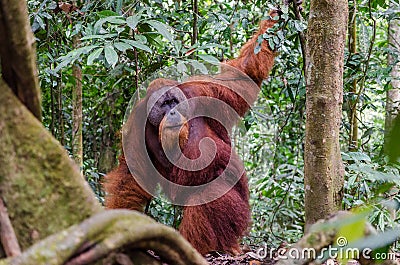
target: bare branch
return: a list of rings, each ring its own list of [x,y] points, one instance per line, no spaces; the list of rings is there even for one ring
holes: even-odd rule
[[[5,206],[2,198],[0,198],[0,236],[1,242],[6,254],[8,257],[17,256],[21,254],[21,250],[9,217],[7,209]]]

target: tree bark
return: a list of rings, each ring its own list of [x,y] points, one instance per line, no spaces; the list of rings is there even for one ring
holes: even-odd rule
[[[156,222],[150,218],[137,212],[125,210],[109,210],[98,214],[86,220],[80,224],[76,225],[47,238],[31,247],[21,255],[11,259],[0,261],[0,265],[28,265],[32,264],[67,265],[94,264],[92,263],[106,257],[109,253],[123,249],[130,253],[134,252],[135,264],[153,264],[155,257],[148,257],[146,262],[137,262],[136,257],[140,257],[139,253],[145,253],[145,249],[152,249],[159,255],[162,261],[166,261],[170,264],[187,265],[206,265],[207,263],[198,252],[193,249],[190,245],[176,230]]]
[[[396,57],[392,55],[397,53],[397,56],[400,56],[400,22],[398,19],[394,19],[389,22],[388,42],[390,51],[388,54],[388,65],[392,66],[391,75],[392,78],[391,83],[391,89],[388,90],[386,96],[386,105],[385,128],[385,149],[387,149],[388,141],[389,134],[393,125],[393,122],[399,112],[400,104],[400,62],[396,62]]]
[[[21,248],[25,249],[39,240],[65,228],[82,221],[93,214],[100,211],[101,207],[88,185],[81,176],[75,164],[69,158],[66,152],[42,125],[25,107],[13,94],[5,82],[0,81],[0,151],[0,193],[7,207],[9,215]]]
[[[83,150],[82,119],[82,70],[79,64],[75,63],[72,68],[73,72],[73,78],[74,76],[75,83],[72,89],[73,120],[72,141],[72,153],[75,161],[79,166],[82,171],[83,164]],[[73,37],[73,49],[77,49],[80,44],[80,34],[78,34]]]
[[[62,98],[63,96],[63,90],[62,79],[61,77],[62,73],[60,73],[60,76],[57,81],[57,90],[56,94],[57,100],[57,115],[58,127],[57,125],[58,130],[58,134],[56,138],[57,138],[62,146],[65,146],[65,140],[64,125],[63,106]]]
[[[31,30],[25,1],[19,1],[1,0],[0,5],[0,55],[2,78],[25,105],[34,115],[39,121],[41,118],[40,89],[37,77],[36,57],[35,46],[35,40]]]
[[[343,88],[343,63],[348,15],[348,5],[347,0],[311,0],[310,13],[307,34],[307,49],[306,108],[307,115],[306,121],[305,156],[305,207],[306,229],[318,220],[325,218],[340,208],[342,198],[344,178],[343,180],[344,171],[340,153],[339,138],[339,131],[341,120]]]
[[[110,172],[116,165],[116,153],[113,147],[111,146],[103,145],[102,148],[102,150],[99,157],[98,168],[99,172],[106,173]]]
[[[34,40],[31,30],[27,12],[26,1],[6,1],[0,1],[0,30],[1,34],[0,53],[2,65],[1,73],[4,80],[0,79],[0,193],[6,207],[19,244],[23,250],[37,241],[53,233],[83,220],[87,217],[101,210],[100,206],[89,187],[84,181],[63,148],[52,137],[37,119],[41,119],[40,93],[38,84]]]
[[[198,8],[198,1],[196,0],[192,0],[193,24],[192,36],[191,41],[191,42],[192,47],[195,43],[196,44],[198,36],[197,24]]]

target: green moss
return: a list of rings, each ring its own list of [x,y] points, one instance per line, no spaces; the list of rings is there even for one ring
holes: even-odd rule
[[[51,135],[31,113],[19,102],[4,83],[0,81],[0,151],[0,164],[0,182],[1,194],[7,206],[13,225],[22,248],[25,249],[38,240],[79,222],[101,210],[101,206],[97,202],[94,195],[65,151]]]

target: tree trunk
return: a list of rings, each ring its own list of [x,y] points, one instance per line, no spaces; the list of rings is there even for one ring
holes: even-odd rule
[[[358,127],[357,110],[358,100],[354,97],[357,93],[357,79],[354,79],[352,83],[350,92],[351,97],[349,100],[349,123],[350,127],[349,136],[349,151],[356,151],[358,148]],[[349,21],[349,42],[348,46],[349,52],[349,56],[355,55],[357,52],[357,26],[356,22],[357,12],[357,5],[356,0],[353,0],[353,4],[352,8],[350,12]],[[354,73],[358,69],[353,69]]]
[[[34,115],[37,119],[41,120],[41,115],[40,92],[39,83],[37,78],[36,55],[34,46],[35,40],[30,27],[26,4],[24,1],[13,1],[1,0],[0,5],[0,48],[1,68],[2,78],[25,105]]]
[[[103,144],[102,149],[102,150],[100,154],[98,164],[98,168],[99,172],[103,173],[107,173],[111,171],[116,165],[116,153],[113,147],[111,146],[104,146]]]
[[[63,107],[63,103],[62,99],[63,95],[63,88],[62,79],[61,77],[62,73],[60,73],[60,77],[58,77],[57,84],[57,90],[56,95],[57,99],[57,118],[58,124],[57,129],[58,127],[58,133],[57,137],[59,141],[62,146],[65,146],[65,141],[64,124]]]
[[[24,249],[41,239],[81,221],[95,213],[100,211],[101,207],[87,184],[81,176],[75,164],[68,157],[67,153],[42,125],[23,105],[13,94],[5,82],[0,81],[0,151],[0,191],[7,208],[20,245]]]
[[[72,89],[73,120],[72,141],[72,153],[75,161],[79,166],[81,170],[83,166],[83,158],[82,125],[82,71],[80,66],[77,62],[73,66],[73,73],[75,84]],[[73,37],[73,48],[75,49],[79,47],[80,43],[80,34],[78,34]]]
[[[306,229],[318,220],[327,217],[332,213],[337,211],[341,205],[344,181],[343,177],[344,173],[340,152],[339,139],[339,131],[341,120],[343,88],[343,63],[348,14],[348,5],[347,0],[311,0],[310,13],[307,34],[307,49],[306,110],[307,114],[306,121],[305,156],[305,207]]]
[[[197,22],[198,10],[198,1],[196,0],[192,0],[193,24],[191,43],[192,46],[196,44],[198,36]]]
[[[400,62],[396,62],[396,57],[392,55],[397,53],[397,56],[400,56],[400,21],[397,19],[393,19],[389,22],[389,26],[388,39],[390,52],[388,54],[388,65],[392,66],[391,75],[392,79],[391,84],[391,89],[387,91],[386,98],[386,106],[385,129],[385,149],[387,149],[389,133],[393,125],[393,122],[399,112],[400,104]]]

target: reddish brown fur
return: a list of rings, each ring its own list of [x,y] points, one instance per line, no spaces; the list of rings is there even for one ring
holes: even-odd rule
[[[199,252],[203,254],[216,250],[220,250],[235,253],[239,252],[239,240],[245,233],[250,222],[249,195],[246,174],[241,175],[243,167],[242,163],[236,154],[231,154],[231,144],[228,132],[236,122],[235,116],[229,117],[229,113],[225,106],[213,106],[209,108],[210,112],[217,113],[223,118],[229,121],[228,126],[223,126],[218,122],[209,118],[198,117],[189,121],[189,132],[184,134],[186,138],[182,147],[182,151],[189,159],[195,159],[200,155],[199,142],[203,137],[209,137],[214,140],[217,147],[217,155],[210,165],[200,171],[187,171],[172,165],[161,152],[160,135],[159,129],[147,122],[145,133],[138,128],[145,121],[146,105],[150,95],[159,88],[166,85],[177,85],[187,98],[205,96],[222,100],[235,109],[239,116],[243,116],[257,98],[258,92],[250,88],[256,86],[245,79],[237,78],[233,81],[228,81],[232,74],[229,69],[219,75],[221,82],[204,78],[195,78],[191,81],[181,84],[169,80],[159,79],[150,84],[146,97],[137,106],[128,121],[126,126],[130,128],[129,134],[136,136],[129,141],[130,150],[125,150],[125,154],[130,161],[135,161],[137,166],[132,173],[138,176],[148,176],[150,171],[145,158],[148,152],[151,160],[159,172],[174,183],[191,186],[205,184],[219,176],[225,169],[230,159],[234,162],[228,173],[234,176],[238,174],[239,180],[237,184],[224,195],[218,199],[203,205],[184,207],[183,216],[179,231]],[[106,177],[105,189],[107,193],[106,200],[106,208],[123,208],[142,211],[144,206],[151,200],[151,196],[140,187],[132,176],[128,168],[124,157],[121,157],[119,166]],[[258,31],[249,42],[244,45],[238,58],[227,62],[227,65],[233,66],[249,76],[259,86],[268,75],[273,65],[275,53],[269,49],[267,44],[263,42],[261,51],[254,55],[254,48],[257,44],[257,37],[261,34],[265,33],[266,29],[273,26],[274,21],[263,21]],[[188,202],[194,201],[199,194],[193,194],[184,199]],[[139,141],[145,137],[146,145],[142,146]],[[215,187],[214,192],[223,187]]]
[[[146,204],[151,200],[151,196],[140,187],[132,176],[126,163],[124,155],[119,158],[119,166],[115,169],[106,175],[107,181],[103,185],[107,193],[106,200],[106,207],[114,209],[118,208],[134,210],[143,211]]]

